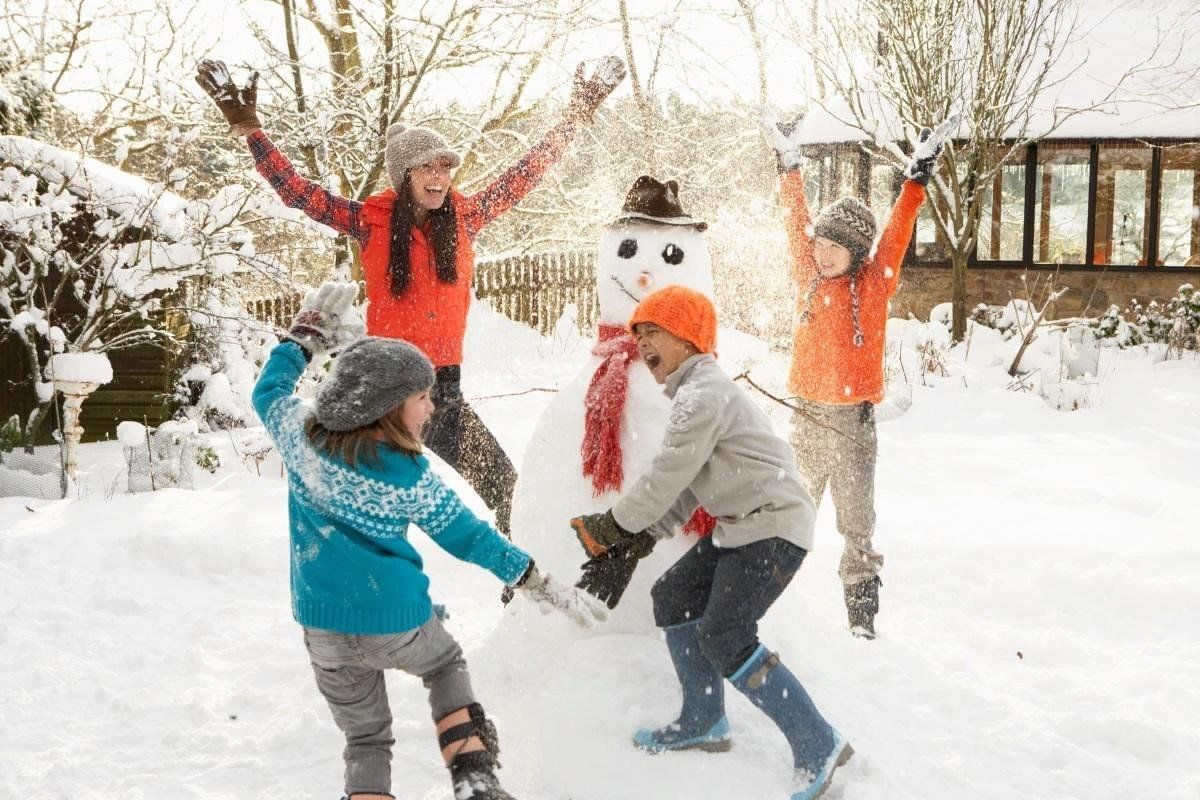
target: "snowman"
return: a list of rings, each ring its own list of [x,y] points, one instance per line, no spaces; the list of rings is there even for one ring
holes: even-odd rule
[[[599,310],[597,340],[584,370],[558,393],[538,422],[526,450],[514,496],[512,524],[515,540],[535,554],[540,568],[566,581],[575,578],[585,557],[568,522],[575,516],[609,509],[650,465],[665,434],[671,402],[640,359],[627,323],[641,299],[667,285],[683,285],[713,297],[713,283],[709,254],[703,233],[708,225],[685,214],[680,204],[678,183],[640,176],[629,191],[620,215],[603,231],[595,264]],[[640,564],[632,582],[604,629],[643,632],[654,630],[649,593],[651,583],[695,541],[689,534],[660,542],[654,553]],[[692,533],[704,533],[701,517],[687,526]]]

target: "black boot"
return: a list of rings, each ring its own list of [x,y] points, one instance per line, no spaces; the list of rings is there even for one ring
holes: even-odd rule
[[[869,640],[876,638],[874,620],[879,608],[879,588],[882,580],[877,575],[870,579],[853,584],[844,586],[844,594],[850,630],[855,636]]]
[[[480,704],[473,704],[467,707],[471,721],[450,728],[439,735],[439,747],[444,748],[456,742],[478,737],[486,749],[456,755],[449,766],[451,774],[454,797],[458,800],[516,800],[501,787],[494,771],[500,765],[498,760],[499,748],[495,726],[485,715]]]

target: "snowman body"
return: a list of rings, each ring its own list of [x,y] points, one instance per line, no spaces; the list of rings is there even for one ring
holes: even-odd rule
[[[572,516],[609,510],[650,466],[664,438],[671,402],[643,363],[635,355],[628,363],[626,398],[620,417],[621,488],[597,494],[591,477],[584,476],[583,453],[587,391],[605,358],[592,354],[583,370],[555,396],[541,417],[527,446],[515,492],[512,523],[513,539],[533,555],[541,569],[566,582],[575,582],[585,556],[569,523]],[[624,330],[638,303],[646,296],[668,285],[685,285],[712,297],[713,285],[709,255],[702,232],[694,227],[625,219],[611,225],[601,237],[596,262],[600,333]],[[692,536],[677,536],[659,543],[653,554],[641,562],[626,593],[604,628],[605,632],[648,632],[654,628],[649,592],[652,582],[696,541]]]

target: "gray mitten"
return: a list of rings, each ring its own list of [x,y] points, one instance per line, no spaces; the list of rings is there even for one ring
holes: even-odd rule
[[[288,338],[300,345],[312,356],[341,349],[360,338],[366,329],[354,304],[359,289],[355,284],[329,281],[316,289],[308,292],[289,329]]]
[[[802,125],[806,112],[801,112],[789,122],[781,122],[771,111],[763,116],[762,124],[764,135],[768,144],[775,152],[777,168],[780,173],[799,169],[805,156],[805,147],[800,144]]]

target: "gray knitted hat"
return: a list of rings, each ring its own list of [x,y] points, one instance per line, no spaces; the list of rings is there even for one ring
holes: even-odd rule
[[[409,395],[429,388],[433,385],[435,376],[433,365],[419,349],[403,340],[368,336],[358,340],[343,350],[334,360],[332,371],[321,385],[316,398],[316,417],[327,430],[343,432],[371,424],[402,403]]]
[[[843,197],[830,204],[819,213],[813,224],[814,236],[828,239],[844,247],[851,252],[853,268],[857,268],[860,263],[869,253],[873,243],[876,229],[875,221],[869,207],[855,197]]]
[[[401,185],[406,170],[429,163],[438,158],[445,158],[451,161],[453,169],[461,165],[461,156],[449,147],[445,139],[439,134],[431,129],[420,127],[409,128],[402,123],[396,123],[389,126],[386,132],[385,159],[390,181],[395,189]]]

